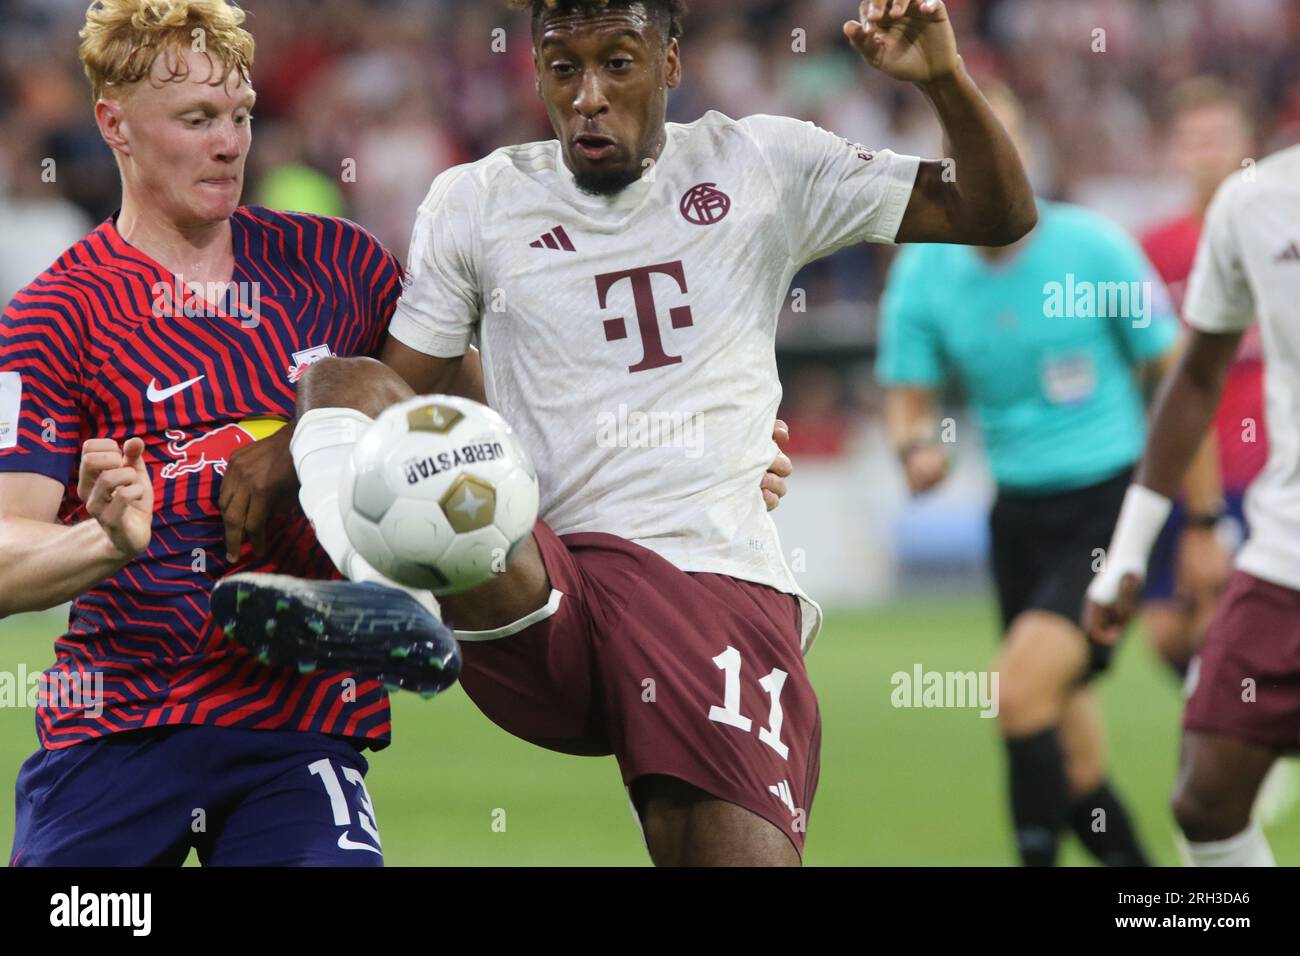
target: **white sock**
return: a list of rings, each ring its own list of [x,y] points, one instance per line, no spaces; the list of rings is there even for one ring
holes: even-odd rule
[[[304,512],[313,525],[318,541],[341,573],[351,581],[377,583],[402,590],[412,595],[439,618],[440,610],[432,592],[405,587],[384,576],[357,553],[345,531],[339,504],[339,491],[343,469],[357,441],[372,422],[371,418],[358,410],[345,408],[320,408],[309,411],[299,420],[291,442],[291,452],[300,483],[300,502]]]
[[[1276,867],[1268,842],[1258,824],[1253,823],[1240,833],[1225,840],[1205,842],[1193,842],[1180,837],[1179,843],[1185,865],[1199,867]]]

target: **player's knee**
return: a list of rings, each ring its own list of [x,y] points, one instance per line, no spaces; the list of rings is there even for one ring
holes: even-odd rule
[[[1033,686],[1030,682],[1002,675],[999,685],[998,710],[998,722],[1005,736],[1019,736],[1031,733],[1050,725],[1050,716],[1053,709],[1044,688]]]
[[[1226,839],[1240,832],[1249,824],[1250,803],[1232,799],[1229,795],[1199,786],[1185,775],[1177,781],[1171,799],[1171,810],[1179,828],[1187,839],[1198,842],[1202,842]]]
[[[1005,736],[1017,736],[1035,732],[1058,722],[1060,706],[1058,699],[1061,695],[1058,690],[1042,679],[1040,674],[1022,659],[1013,655],[1002,660],[998,666],[998,720]]]
[[[633,784],[632,797],[641,819],[647,846],[655,866],[800,866],[799,854],[781,830],[763,818],[739,806],[723,801],[685,781],[667,775],[646,775]]]
[[[383,363],[368,357],[345,358],[329,357],[315,363],[306,369],[298,384],[298,406],[300,411],[311,408],[328,407],[355,408],[373,417],[390,406],[413,396],[414,392],[398,374]]]

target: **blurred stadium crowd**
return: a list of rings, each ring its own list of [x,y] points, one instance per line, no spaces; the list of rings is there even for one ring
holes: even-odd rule
[[[526,21],[497,0],[247,0],[248,24],[256,38],[256,132],[244,201],[354,217],[403,257],[416,208],[438,172],[506,144],[551,137],[534,91]],[[1167,93],[1181,79],[1201,72],[1217,75],[1238,89],[1256,116],[1259,156],[1300,139],[1300,1],[1289,0],[948,0],[967,63],[979,79],[1002,79],[1024,99],[1033,148],[1031,170],[1039,195],[1084,203],[1136,230],[1180,209],[1186,197],[1167,167],[1162,121]],[[841,23],[856,12],[856,0],[692,0],[683,49],[687,80],[672,100],[670,120],[689,121],[714,108],[736,117],[764,111],[810,119],[857,142],[936,157],[942,151],[928,107],[916,90],[868,73],[841,36]],[[115,165],[96,132],[75,47],[87,0],[0,0],[0,296],[5,301],[115,207],[119,189]],[[869,359],[876,303],[890,252],[860,246],[813,265],[794,281],[806,294],[806,309],[790,308],[781,328],[788,415],[802,423],[795,440],[804,452],[836,452],[847,416],[872,404]]]

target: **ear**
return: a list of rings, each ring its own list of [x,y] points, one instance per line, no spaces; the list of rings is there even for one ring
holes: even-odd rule
[[[124,128],[124,112],[120,100],[100,99],[95,105],[95,119],[102,138],[110,148],[125,155],[130,155],[130,144]]]
[[[680,85],[682,78],[682,67],[678,40],[674,38],[670,40],[666,54],[665,65],[665,74],[666,84],[669,89],[675,89]]]
[[[541,64],[536,48],[534,54],[535,91],[539,99],[543,99],[541,84]]]

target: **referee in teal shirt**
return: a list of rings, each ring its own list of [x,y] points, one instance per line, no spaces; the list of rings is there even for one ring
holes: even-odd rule
[[[922,244],[903,248],[892,267],[883,301],[877,377],[888,390],[887,422],[913,492],[925,491],[943,478],[948,461],[935,429],[935,393],[955,379],[982,430],[999,493],[991,515],[992,563],[1004,634],[999,656],[999,723],[1009,754],[1010,796],[1020,858],[1025,865],[1054,864],[1061,832],[1071,827],[1091,853],[1106,865],[1146,864],[1128,813],[1107,782],[1099,709],[1088,680],[1107,666],[1109,650],[1089,643],[1078,623],[1085,593],[1111,535],[1133,469],[1146,440],[1142,375],[1159,375],[1171,364],[1179,328],[1162,286],[1136,242],[1117,226],[1082,207],[1039,201],[1039,226],[1018,243],[1001,249]],[[988,95],[1001,120],[1024,150],[1020,109],[1009,91],[997,88]]]

